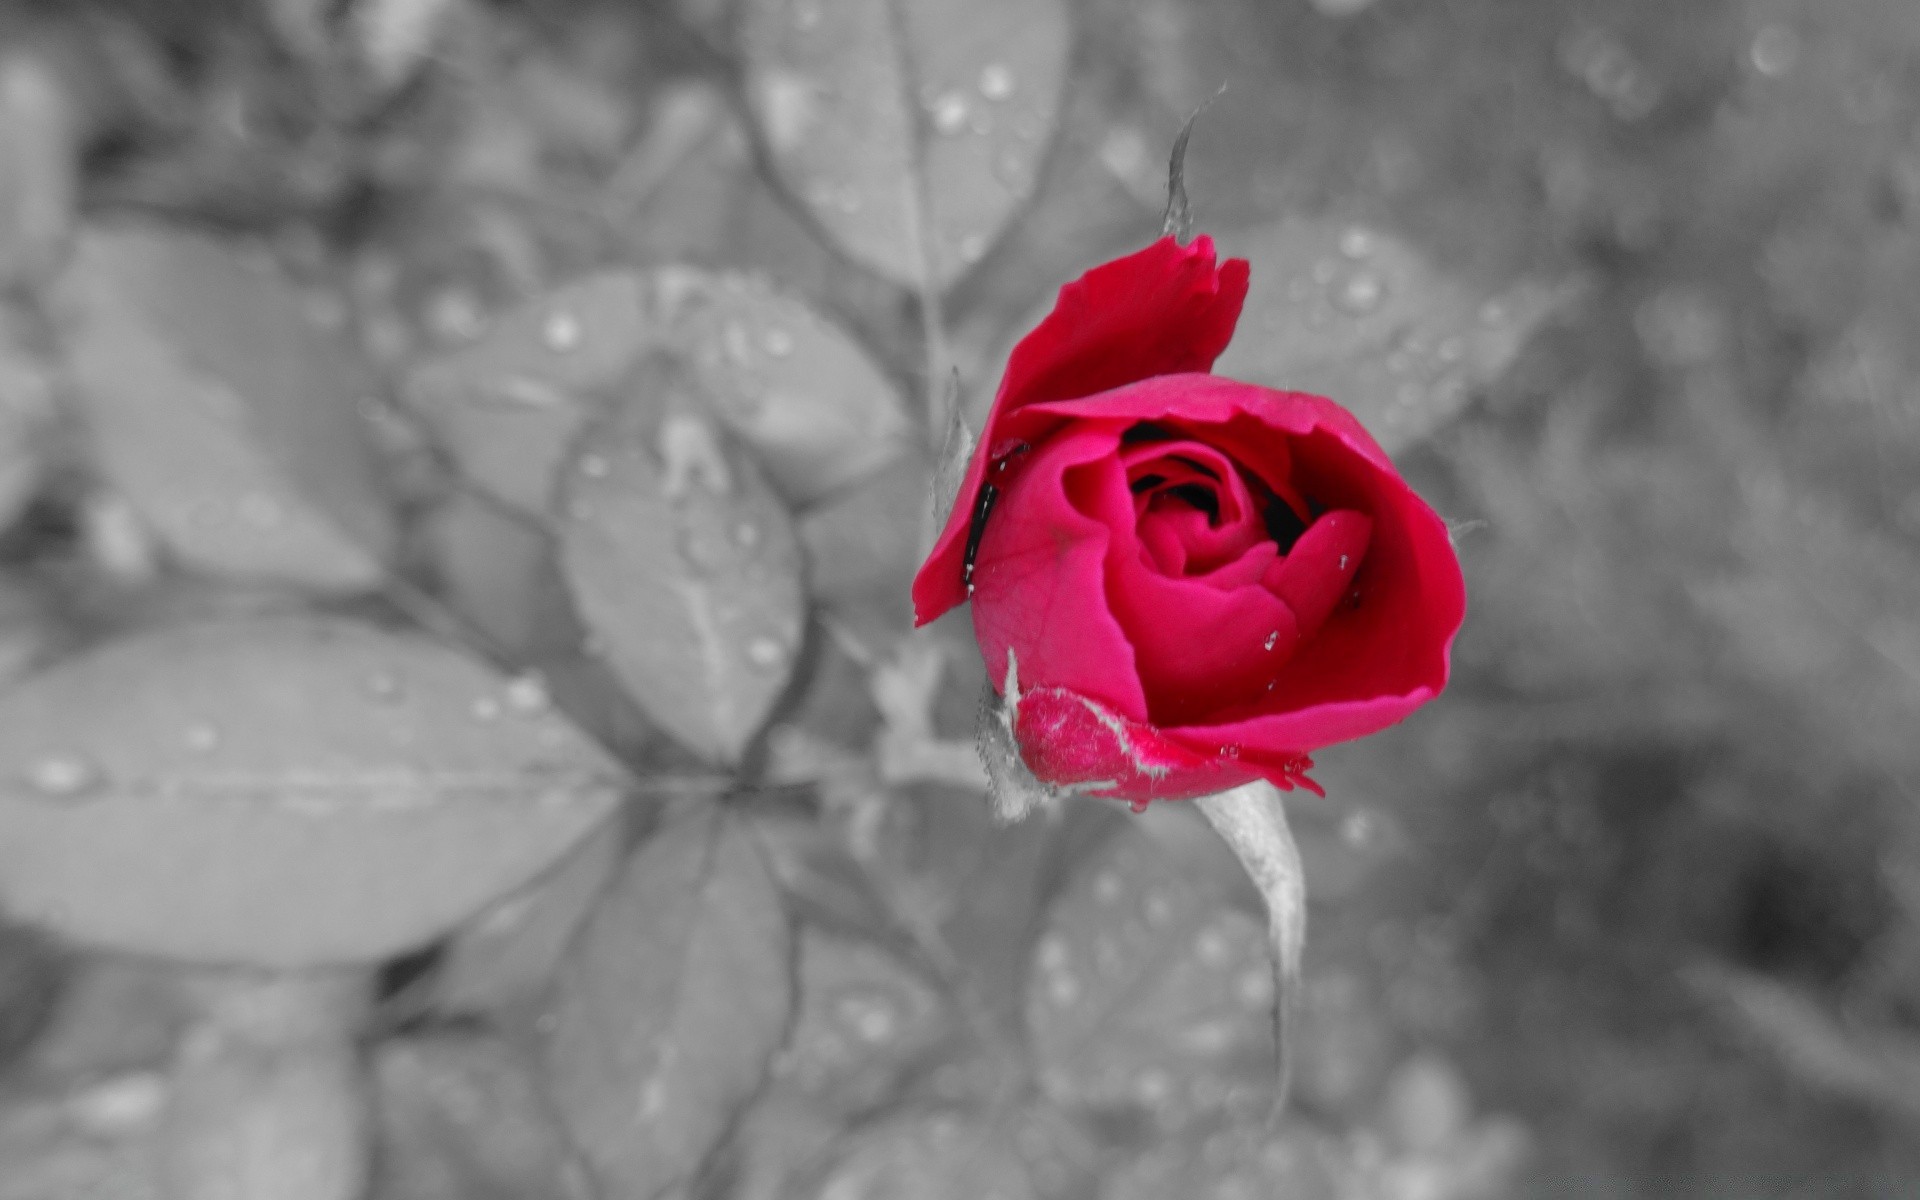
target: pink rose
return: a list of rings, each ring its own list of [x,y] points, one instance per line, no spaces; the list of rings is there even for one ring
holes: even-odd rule
[[[976,637],[996,687],[1003,688],[1012,652],[1020,691],[1012,725],[1025,762],[1041,780],[1136,802],[1204,795],[1263,777],[1282,787],[1305,783],[1310,751],[1393,725],[1445,688],[1450,644],[1464,617],[1464,582],[1445,526],[1352,415],[1331,400],[1213,377],[1208,371],[1231,337],[1248,287],[1245,260],[1217,263],[1210,238],[1183,247],[1170,238],[1093,270],[1061,290],[1053,312],[1015,348],[948,523],[912,586],[919,624],[971,600]]]

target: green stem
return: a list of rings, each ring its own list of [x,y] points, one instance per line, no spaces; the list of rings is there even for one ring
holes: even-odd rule
[[[178,1045],[171,1072],[171,1092],[157,1147],[158,1176],[164,1200],[360,1200],[369,1182],[371,1136],[366,1080],[357,1039],[373,993],[371,967],[299,971],[212,970],[189,981],[201,1011]]]
[[[1275,1114],[1284,1107],[1290,1083],[1292,1038],[1302,979],[1301,961],[1306,929],[1306,905],[1302,862],[1286,820],[1281,794],[1273,784],[1261,780],[1195,800],[1201,812],[1238,857],[1267,904],[1275,983],[1274,1022],[1276,1089]]]

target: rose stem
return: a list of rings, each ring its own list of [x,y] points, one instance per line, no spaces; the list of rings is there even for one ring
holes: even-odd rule
[[[1301,957],[1306,927],[1305,889],[1300,856],[1287,823],[1280,790],[1268,781],[1260,780],[1195,800],[1204,816],[1235,853],[1263,897],[1268,910],[1275,988],[1273,1013],[1276,1088],[1275,1115],[1285,1107],[1290,1082],[1293,1027],[1301,984]]]
[[[170,1095],[157,1150],[163,1200],[358,1200],[367,1186],[370,1167],[370,1124],[365,1075],[357,1038],[370,1007],[374,976],[370,966],[303,970],[211,969],[190,977],[188,990],[198,1001],[199,1015],[180,1040],[173,1063]]]

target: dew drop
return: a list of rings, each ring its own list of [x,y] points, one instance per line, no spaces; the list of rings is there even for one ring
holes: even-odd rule
[[[1356,260],[1369,257],[1374,252],[1375,240],[1370,231],[1357,226],[1348,229],[1341,234],[1339,240],[1339,248],[1342,254]]]
[[[747,658],[754,666],[766,669],[771,669],[781,664],[786,656],[786,651],[779,641],[771,637],[761,636],[751,640],[746,649]]]
[[[1015,78],[1010,68],[1003,63],[988,63],[982,70],[979,79],[979,89],[983,97],[992,101],[1002,101],[1007,99],[1013,94],[1016,84]]]
[[[389,703],[397,702],[405,697],[404,686],[398,676],[389,671],[377,671],[367,677],[363,683],[363,689],[367,695],[377,700]]]
[[[1149,928],[1160,928],[1165,926],[1171,918],[1173,906],[1171,901],[1164,893],[1152,892],[1145,897],[1142,908],[1144,918]]]
[[[551,699],[544,679],[536,672],[527,672],[511,679],[505,689],[506,704],[513,711],[525,715],[542,713],[550,707]]]
[[[818,0],[798,0],[792,7],[792,15],[794,27],[802,31],[812,30],[820,24],[823,14],[822,6]]]
[[[1340,311],[1352,316],[1364,316],[1377,310],[1386,296],[1386,288],[1380,276],[1370,271],[1360,270],[1348,275],[1331,296],[1332,305]]]
[[[27,774],[28,783],[40,793],[51,798],[72,798],[84,793],[99,782],[99,775],[96,767],[87,759],[73,754],[55,754],[44,757],[31,765]]]
[[[581,474],[590,478],[605,478],[610,472],[610,464],[607,458],[599,454],[593,453],[585,453],[578,459],[578,469]]]
[[[946,92],[936,97],[929,106],[933,126],[938,133],[950,136],[958,134],[964,130],[971,114],[966,98],[958,92]]]
[[[1347,569],[1349,562],[1349,556],[1343,554],[1339,556],[1338,565],[1338,569],[1343,571]]]
[[[1510,315],[1506,305],[1497,298],[1486,301],[1481,307],[1478,313],[1478,318],[1483,325],[1495,327],[1505,324],[1508,320]]]
[[[500,714],[501,708],[499,701],[491,696],[476,697],[469,709],[476,720],[484,722],[495,720]]]
[[[1272,651],[1277,644],[1278,636],[1278,631],[1276,630],[1269,633],[1263,642],[1263,649],[1267,651]]]
[[[838,1021],[868,1045],[880,1045],[896,1040],[900,1025],[900,1014],[894,1004],[884,995],[864,990],[847,993],[840,997],[835,1006]]]
[[[1045,985],[1048,998],[1055,1006],[1063,1008],[1071,1006],[1077,1002],[1081,995],[1082,990],[1078,979],[1069,972],[1063,970],[1049,974]]]
[[[547,316],[542,326],[542,342],[553,353],[565,353],[577,348],[583,339],[583,328],[577,316],[565,310],[556,310]]]
[[[795,347],[795,340],[792,334],[781,328],[769,328],[762,334],[761,345],[766,354],[775,358],[783,358],[791,354]]]
[[[750,522],[742,521],[737,524],[733,531],[733,538],[736,545],[746,549],[751,549],[760,543],[762,535],[759,527]]]
[[[215,726],[204,722],[192,725],[185,732],[183,740],[188,749],[200,753],[210,752],[218,747],[221,735]]]
[[[979,233],[971,233],[960,238],[957,243],[957,252],[962,262],[969,264],[976,263],[985,255],[988,243],[987,237]]]
[[[1244,1008],[1256,1012],[1263,1011],[1271,1005],[1273,998],[1273,982],[1269,973],[1261,968],[1244,972],[1235,983],[1235,996]]]
[[[1119,876],[1113,871],[1100,871],[1093,880],[1093,893],[1096,899],[1103,903],[1113,903],[1120,899],[1123,893],[1123,885]]]
[[[1050,933],[1041,938],[1035,948],[1035,962],[1041,969],[1049,971],[1061,971],[1067,968],[1070,956],[1068,945],[1060,935]]]
[[[1174,1082],[1167,1073],[1161,1070],[1150,1068],[1142,1071],[1135,1079],[1131,1089],[1135,1100],[1145,1107],[1154,1108],[1164,1103],[1171,1097]]]
[[[1225,933],[1217,927],[1210,927],[1201,931],[1195,942],[1196,955],[1203,964],[1212,967],[1223,967],[1231,960],[1231,946]]]

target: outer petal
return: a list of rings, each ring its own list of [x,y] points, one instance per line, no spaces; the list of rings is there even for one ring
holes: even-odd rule
[[[1169,236],[1136,253],[1095,268],[1061,289],[1052,313],[1016,346],[945,529],[915,579],[913,593],[917,623],[923,624],[967,600],[961,576],[969,523],[994,450],[1009,438],[1008,418],[1018,410],[1037,403],[1076,400],[1159,375],[1206,372],[1230,340],[1247,291],[1249,265],[1242,259],[1217,265],[1212,240],[1202,235],[1184,247]]]
[[[1264,777],[1284,789],[1299,785],[1318,790],[1304,773],[1312,764],[1303,757],[1272,761],[1241,758],[1229,747],[1210,747],[1203,753],[1167,737],[1163,731],[1125,717],[1087,697],[1061,688],[1038,688],[1021,694],[1014,730],[1025,763],[1041,781],[1061,786],[1084,786],[1094,795],[1131,801],[1138,807],[1153,799],[1184,799],[1213,793]]]
[[[997,504],[977,556],[972,607],[976,637],[992,676],[1004,670],[1010,648],[1016,655],[1020,677],[1042,684],[1073,689],[1133,718],[1144,719],[1148,713],[1132,646],[1108,606],[1105,574],[1113,528],[1075,504],[1069,493],[1071,477],[1081,469],[1119,469],[1116,457],[1121,427],[1098,421],[1079,424],[1052,438],[1025,463]]]

